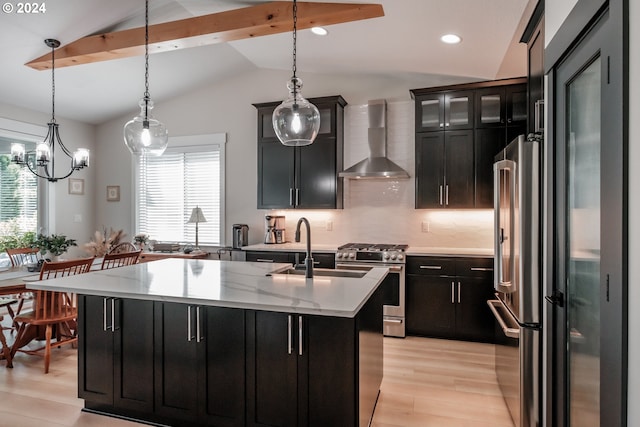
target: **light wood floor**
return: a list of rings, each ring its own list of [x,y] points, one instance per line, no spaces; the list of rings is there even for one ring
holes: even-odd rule
[[[461,427],[513,427],[506,407],[499,391],[493,369],[493,345],[410,337],[405,339],[385,338],[385,373],[380,395],[373,421],[373,427]],[[141,425],[136,423],[81,412],[83,401],[77,398],[77,352],[68,346],[53,351],[50,373],[45,375],[43,371],[43,360],[39,357],[17,353],[13,369],[5,369],[4,361],[0,361],[0,426],[16,426],[25,427],[58,426],[123,427]]]

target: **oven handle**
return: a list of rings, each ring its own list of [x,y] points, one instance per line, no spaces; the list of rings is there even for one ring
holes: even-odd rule
[[[384,267],[388,268],[390,272],[398,272],[398,273],[403,271],[404,267],[403,265],[393,265],[369,264],[347,263],[336,263],[335,266],[336,269],[362,268],[365,267],[365,268]]]

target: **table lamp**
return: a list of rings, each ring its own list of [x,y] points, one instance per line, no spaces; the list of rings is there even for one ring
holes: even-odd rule
[[[198,238],[198,226],[199,222],[207,222],[207,221],[202,212],[201,208],[196,206],[192,211],[191,215],[187,223],[195,223],[195,246],[194,251],[200,251],[199,245]]]

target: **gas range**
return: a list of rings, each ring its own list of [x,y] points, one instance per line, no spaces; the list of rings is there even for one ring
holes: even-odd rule
[[[405,252],[409,245],[389,244],[351,243],[348,243],[339,247],[336,253],[336,262],[359,262],[374,263],[397,264],[405,264],[406,261]]]

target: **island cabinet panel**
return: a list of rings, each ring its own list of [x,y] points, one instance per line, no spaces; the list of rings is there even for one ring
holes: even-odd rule
[[[208,307],[174,303],[165,303],[155,302],[155,309],[157,322],[155,332],[156,414],[164,418],[186,422],[197,425],[234,426],[244,425],[245,400],[244,377],[245,346],[244,341],[244,310],[215,307]]]
[[[485,342],[494,342],[494,319],[485,301],[493,298],[493,258],[427,257],[409,257],[407,261],[407,334],[414,335]]]
[[[306,426],[357,425],[355,384],[357,379],[355,368],[355,319],[255,311],[249,312],[247,330],[248,350],[247,365],[248,385],[247,426]]]
[[[79,397],[92,402],[130,411],[148,412],[153,410],[153,315],[153,302],[147,301],[80,295],[79,300]]]

